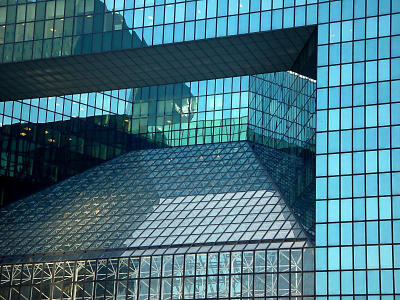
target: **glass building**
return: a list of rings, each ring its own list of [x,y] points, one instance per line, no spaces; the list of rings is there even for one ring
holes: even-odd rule
[[[53,0],[38,1],[0,0],[0,299],[144,299],[400,299],[400,1],[396,0]]]

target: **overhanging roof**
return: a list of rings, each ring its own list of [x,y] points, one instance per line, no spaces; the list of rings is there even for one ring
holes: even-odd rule
[[[183,82],[290,70],[314,30],[315,26],[293,28],[217,38],[200,40],[147,47],[81,55],[76,55],[12,63],[0,64],[0,101],[24,99],[117,89],[139,87]]]

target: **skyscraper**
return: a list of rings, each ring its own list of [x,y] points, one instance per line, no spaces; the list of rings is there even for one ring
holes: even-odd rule
[[[3,0],[0,4],[0,130],[1,137],[0,299],[400,299],[400,77],[400,2],[396,0],[200,0],[196,1],[146,0],[51,0],[34,2]]]

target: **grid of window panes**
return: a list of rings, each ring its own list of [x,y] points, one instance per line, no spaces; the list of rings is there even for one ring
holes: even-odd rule
[[[316,24],[317,8],[317,0],[203,0],[199,1],[149,0],[124,1],[120,0],[84,0],[54,0],[30,2],[11,0],[7,2],[3,0],[0,4],[0,61],[7,62],[115,50],[217,37]]]
[[[80,172],[97,164],[126,152],[130,143],[129,130],[131,119],[128,113],[132,111],[132,89],[107,92],[71,95],[60,97],[52,97],[15,101],[0,102],[0,141],[1,161],[0,176],[17,179],[16,185],[24,185],[26,190],[43,187]],[[23,193],[16,195],[6,192],[5,199],[27,195]],[[19,189],[13,184],[9,184],[13,189]]]
[[[149,87],[80,94],[13,101],[0,102],[1,164],[0,175],[27,180],[42,187],[68,177],[107,160],[133,149],[219,142],[245,140],[247,136],[248,94],[249,76],[238,77]]]
[[[275,149],[282,149],[290,153],[294,153],[300,156],[288,156],[278,152],[271,156],[265,155],[260,155],[261,159],[269,172],[273,175],[279,188],[292,209],[299,217],[309,233],[314,236],[315,230],[315,213],[314,209],[315,201],[315,119],[316,97],[316,83],[313,79],[291,72],[273,73],[250,76],[249,114],[248,139],[258,143],[267,145]],[[261,148],[255,151],[265,152],[270,150]]]
[[[315,153],[309,153],[303,155],[288,155],[286,150],[282,151],[277,151],[273,148],[255,145],[254,150],[263,165],[274,180],[279,190],[282,194],[286,202],[309,234],[314,238],[315,232]],[[301,147],[298,151],[303,150],[303,154],[305,151]]]
[[[275,137],[273,142],[259,141],[248,127],[249,119],[249,102],[256,97],[250,92],[250,82],[260,82],[253,76],[235,77],[131,89],[127,89],[13,101],[0,102],[1,162],[0,175],[15,178],[34,180],[36,184],[48,184],[56,182],[133,149],[140,149],[154,147],[177,146],[245,140],[249,139],[258,142],[262,142],[276,148],[285,148],[275,141],[288,136],[292,149],[301,146],[299,140],[303,138],[303,132],[313,132],[307,119],[313,120],[314,112],[306,110],[301,115],[305,124],[298,124],[300,118],[293,114],[294,120],[286,118],[284,126],[267,125],[263,123],[257,124],[257,130],[261,130],[260,126],[270,127],[269,134]],[[279,82],[287,76],[301,78],[285,72],[270,76],[269,85],[263,84],[257,95],[258,99],[273,92],[274,82]],[[264,115],[263,122],[270,124],[286,114],[279,104],[276,109],[271,109]],[[293,93],[305,90],[304,86],[293,84],[289,90]],[[251,111],[251,117],[254,121],[263,107]],[[273,134],[272,130],[280,131]],[[314,147],[307,144],[307,148]]]
[[[250,77],[249,116],[249,138],[257,142],[269,145],[275,148],[281,148],[285,149],[290,148],[305,149],[315,152],[315,119],[316,97],[316,82],[312,79],[290,72],[273,73],[258,75]]]
[[[34,263],[0,266],[0,300],[29,299],[132,299],[266,299],[286,299],[291,296],[300,299],[311,299],[314,292],[314,248],[273,249],[266,250],[213,252],[207,253],[166,255],[71,261]]]
[[[400,294],[400,164],[400,102],[400,58],[400,2],[385,0],[347,0],[319,4],[318,53],[317,149],[317,187],[316,238],[316,288],[317,295],[351,296],[355,294],[372,299],[393,299]]]
[[[28,49],[27,59],[37,43],[37,58],[55,55],[67,55],[72,52],[73,39],[77,45],[77,53],[112,49],[119,49],[125,39],[123,32],[130,34],[129,47],[136,46],[131,35],[149,45],[182,41],[256,31],[291,27],[303,24],[315,24],[318,13],[318,71],[317,112],[317,159],[316,268],[316,292],[322,299],[327,295],[339,298],[351,298],[355,295],[372,299],[392,299],[400,294],[399,205],[399,170],[397,154],[399,146],[399,109],[398,105],[399,85],[399,46],[400,0],[353,0],[313,1],[307,5],[305,0],[293,1],[261,1],[256,11],[252,11],[253,1],[243,6],[244,12],[240,12],[241,1],[229,1],[225,15],[219,15],[219,8],[224,9],[223,2],[217,2],[216,17],[208,18],[207,9],[212,1],[207,1],[203,11],[204,16],[196,20],[197,5],[204,5],[202,1],[181,3],[141,5],[132,9],[131,26],[125,21],[128,30],[122,29],[98,32],[88,31],[87,38],[80,40],[79,32],[74,38],[74,29],[68,29],[73,33],[61,38],[68,51],[59,51],[52,38],[43,41],[41,33],[38,41],[20,42],[14,47],[15,29],[2,27],[5,34],[3,49],[3,61],[21,60],[23,49]],[[168,4],[174,9],[174,23],[178,5],[183,5],[185,12],[182,22],[168,24],[164,21]],[[163,11],[162,24],[155,24],[156,10]],[[195,5],[192,21],[186,9],[191,5]],[[17,10],[17,6],[10,4],[11,10]],[[136,29],[134,20],[141,20]],[[82,18],[92,19],[83,13]],[[230,15],[231,2],[234,12]],[[115,46],[109,40],[116,41]],[[265,2],[267,9],[262,8]],[[50,48],[55,49],[51,54]]]
[[[56,185],[0,209],[0,232],[5,233],[0,236],[0,258],[4,261],[23,261],[27,255],[37,257],[65,252],[78,259],[84,250],[93,251],[92,255],[100,255],[106,250],[120,253],[129,250],[174,246],[189,246],[231,243],[243,247],[248,243],[279,241],[307,241],[307,236],[274,183],[274,179],[260,162],[260,157],[248,142],[224,143],[133,151],[61,182]],[[272,149],[262,154],[268,162],[279,151]],[[296,161],[290,160],[286,169],[295,168]],[[282,153],[282,159],[289,154]]]
[[[167,85],[138,89],[135,95],[133,107],[132,132],[135,135],[145,136],[148,140],[172,146],[188,145],[231,141],[246,140],[247,136],[249,85],[250,76],[244,76],[231,78],[217,79],[173,85]]]

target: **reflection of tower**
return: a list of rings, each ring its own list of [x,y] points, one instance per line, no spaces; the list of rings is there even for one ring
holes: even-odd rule
[[[135,89],[132,93],[134,106],[137,110],[140,106],[148,112],[150,113],[144,116],[151,116],[148,119],[148,126],[156,126],[156,118],[150,118],[154,115],[160,116],[160,112],[157,106],[158,101],[167,101],[170,106],[170,112],[166,112],[163,114],[164,120],[164,124],[170,125],[192,121],[196,100],[192,95],[189,87],[185,84],[169,84],[171,85],[159,86],[160,87],[155,86],[145,89],[147,90]],[[160,95],[160,89],[165,89],[173,91],[167,95]]]
[[[131,132],[134,136],[138,136],[145,139],[158,147],[163,147],[167,145],[176,145],[181,143],[181,141],[187,137],[188,130],[182,132],[182,129],[188,129],[191,125],[188,124],[193,120],[195,111],[197,113],[197,98],[192,95],[189,84],[181,83],[172,84],[139,88],[132,90],[131,94],[133,101],[129,98],[132,103],[132,111],[127,111],[128,115],[132,115]]]
[[[113,50],[118,50],[143,46],[147,46],[145,42],[140,39],[134,31],[129,29],[123,16],[116,12],[109,11],[103,2],[99,0],[94,0],[94,11],[100,11],[105,13],[101,14],[86,14],[83,9],[77,11],[82,11],[81,15],[76,13],[74,31],[74,35],[80,36],[73,42],[72,54],[80,54]],[[78,0],[76,5],[79,7],[84,5],[85,0]]]
[[[57,11],[64,11],[65,6],[75,5],[75,13],[72,23],[70,18],[64,19],[64,15],[55,13],[55,22],[51,24],[40,19],[35,14],[35,10],[44,10],[43,1],[40,5],[31,0],[17,2],[19,6],[24,9],[23,2],[31,3],[30,9],[26,9],[26,20],[34,20],[37,28],[44,27],[44,39],[55,39],[51,44],[50,42],[38,43],[33,50],[33,56],[36,58],[46,58],[54,56],[94,53],[105,51],[126,49],[147,46],[145,42],[141,40],[133,30],[129,28],[124,18],[121,14],[108,9],[102,0],[94,0],[94,3],[88,5],[85,0],[69,1],[57,1]],[[14,38],[13,42],[30,41],[33,39],[33,27],[32,32],[25,30],[25,26],[34,26],[33,23],[21,23],[16,25]],[[4,41],[6,24],[0,24],[0,42]],[[13,59],[12,52],[5,52],[5,61],[10,61]],[[16,0],[10,0],[7,5],[15,4]],[[0,6],[5,6],[4,0],[0,0]],[[63,36],[62,43],[59,38]]]
[[[95,0],[94,5],[94,11],[104,11],[104,14],[88,14],[82,13],[77,15],[73,33],[79,37],[73,41],[72,54],[96,52],[111,50],[117,50],[129,48],[133,48],[147,45],[145,41],[140,39],[134,31],[129,29],[126,21],[122,15],[116,12],[109,11],[105,4],[99,0]],[[190,122],[193,117],[193,112],[196,106],[195,100],[192,95],[188,86],[184,84],[168,85],[173,86],[172,105],[171,110],[168,114],[163,114],[164,124],[170,127],[175,124]],[[150,117],[146,112],[146,126],[158,126],[156,115],[157,116],[161,115],[157,107],[157,102],[163,97],[155,93],[143,93],[140,88],[131,89],[130,94],[126,99],[129,104],[126,110],[126,114],[134,117],[136,113],[143,111],[150,112]],[[84,0],[79,0],[77,6],[83,5]],[[135,106],[134,103],[141,103]],[[139,116],[144,116],[141,112]],[[178,91],[179,96],[175,95]],[[86,30],[89,27],[91,31]],[[150,87],[153,89],[158,87]]]

